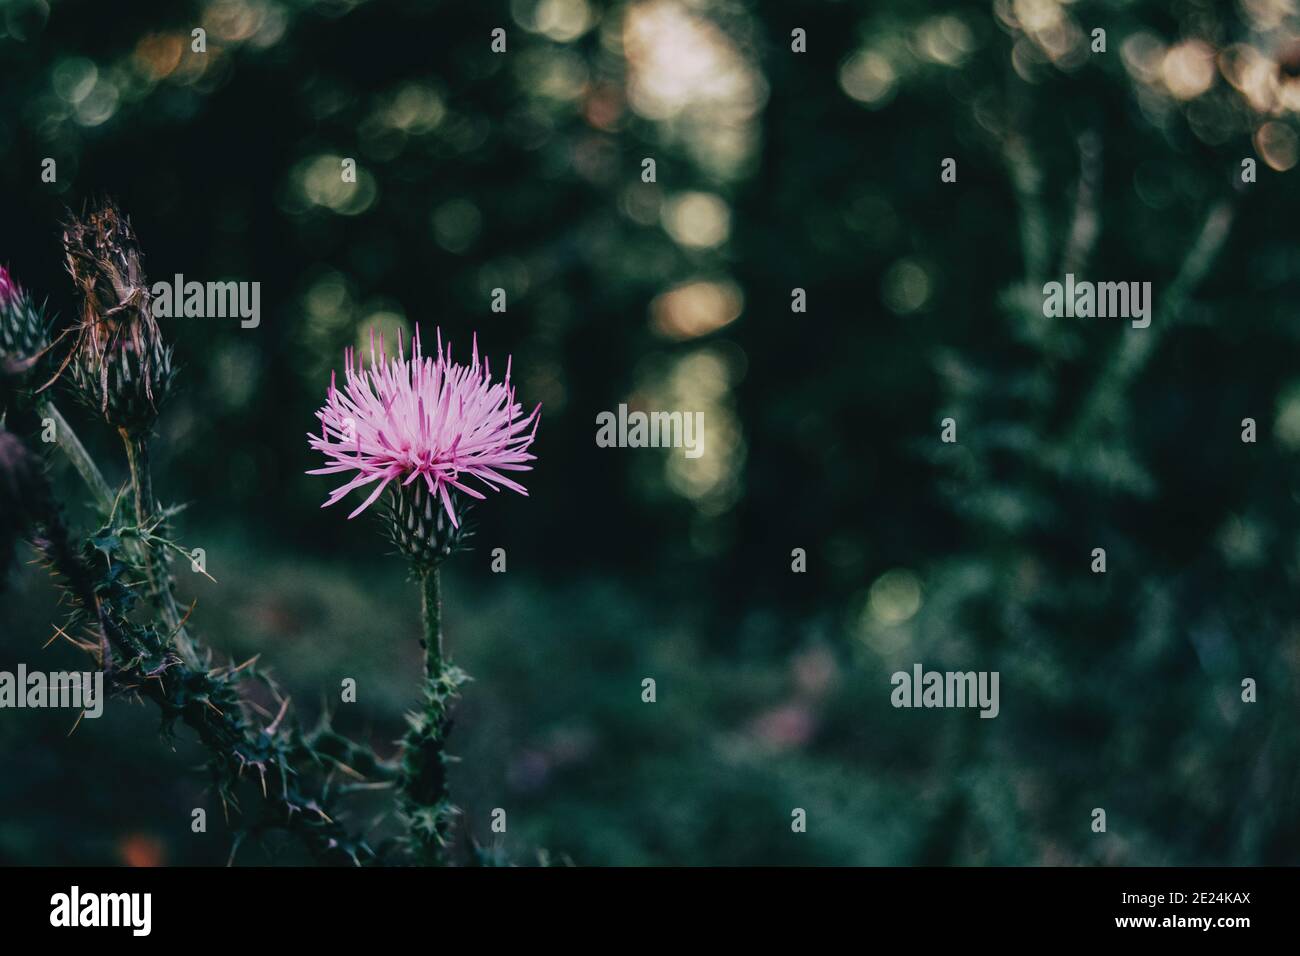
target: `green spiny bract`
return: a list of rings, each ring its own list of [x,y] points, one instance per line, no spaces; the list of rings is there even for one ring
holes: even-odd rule
[[[461,549],[470,536],[464,516],[466,509],[463,505],[457,511],[462,515],[459,527],[453,525],[446,511],[422,480],[418,478],[409,485],[391,487],[386,496],[381,518],[386,535],[417,571],[435,567],[452,554]]]
[[[0,270],[0,308],[0,362],[25,362],[33,360],[49,346],[49,324],[43,307],[37,307],[29,295],[9,279],[4,270]]]
[[[10,406],[14,398],[28,393],[32,377],[28,374],[49,347],[49,324],[42,307],[38,308],[27,293],[16,283],[4,268],[0,266],[0,413]]]
[[[111,353],[103,356],[89,351],[71,363],[72,382],[76,395],[88,406],[101,413],[110,424],[134,433],[148,429],[156,419],[160,408],[168,395],[175,376],[171,347],[163,345],[160,338],[152,337],[147,341],[148,354],[142,357],[127,342]]]

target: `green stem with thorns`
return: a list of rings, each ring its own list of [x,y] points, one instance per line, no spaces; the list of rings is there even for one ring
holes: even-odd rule
[[[401,796],[402,811],[410,831],[409,844],[414,857],[424,865],[443,865],[451,842],[454,820],[460,811],[451,803],[447,775],[450,758],[444,748],[452,726],[451,708],[460,687],[468,678],[460,669],[449,664],[443,653],[439,572],[436,566],[420,569],[424,634],[422,641],[425,653],[425,691],[423,709],[408,716],[410,727],[403,741]]]
[[[200,665],[199,655],[183,625],[183,620],[172,592],[172,583],[165,553],[157,553],[146,543],[142,543],[143,561],[148,581],[151,599],[157,604],[169,629],[173,634],[177,652],[185,663],[192,667]],[[153,494],[148,437],[119,428],[126,449],[134,494],[134,508],[137,526],[142,530],[149,528],[157,513],[156,502]]]

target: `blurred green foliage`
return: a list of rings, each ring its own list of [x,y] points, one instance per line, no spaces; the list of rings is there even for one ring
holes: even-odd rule
[[[510,856],[604,864],[1231,864],[1300,862],[1300,634],[1294,598],[1300,572],[1296,213],[1297,22],[1281,3],[844,0],[484,0],[214,0],[178,3],[5,0],[0,18],[0,259],[59,314],[74,310],[56,229],[64,206],[109,193],[132,215],[151,277],[260,281],[263,322],[167,319],[184,383],[155,442],[158,493],[191,504],[177,528],[219,582],[182,586],[206,641],[235,661],[260,652],[306,716],[356,677],[358,704],[332,704],[344,726],[390,749],[419,683],[418,595],[371,525],[328,510],[304,436],[344,347],[368,340],[368,330],[439,326],[463,356],[473,332],[495,362],[511,355],[522,402],[544,404],[530,499],[500,496],[477,510],[477,548],[449,569],[448,646],[473,676],[452,741],[468,831],[491,846],[490,810],[508,809]],[[119,703],[66,738],[69,714],[0,711],[0,861],[224,863],[231,843],[187,743],[166,750],[149,711]],[[594,415],[623,403],[706,411],[706,456],[595,448]],[[1147,331],[1116,320],[1043,319],[1040,286],[1067,273],[1154,284],[1157,316]],[[891,709],[889,675],[918,661],[931,668],[1001,671],[1001,715]],[[40,651],[59,617],[48,583],[29,569],[0,611],[0,665],[71,666],[76,653],[61,642]],[[125,474],[112,438],[77,420],[114,481]],[[193,806],[208,806],[210,833],[189,833]],[[355,187],[337,179],[340,158],[357,159]],[[1109,833],[1090,833],[1092,807],[1107,809]],[[808,833],[790,833],[791,808],[808,810]],[[1240,702],[1242,678],[1259,681],[1259,703]],[[1088,572],[1094,547],[1107,549],[1107,575]],[[193,26],[207,29],[207,54],[189,52]],[[939,443],[942,418],[957,420],[958,443]],[[939,181],[942,158],[958,159],[957,183]],[[807,573],[791,574],[791,549],[807,549]],[[39,181],[42,158],[57,160],[57,183]],[[791,289],[807,290],[808,312],[791,313]],[[507,54],[488,48],[495,27],[508,30]],[[508,552],[507,574],[488,569],[495,547]],[[1258,443],[1239,440],[1245,417],[1258,421]],[[657,679],[658,702],[640,702],[645,676]],[[1258,181],[1241,183],[1242,159],[1258,162]],[[1107,30],[1106,53],[1090,52],[1094,27]],[[506,313],[489,310],[492,289],[507,291]]]

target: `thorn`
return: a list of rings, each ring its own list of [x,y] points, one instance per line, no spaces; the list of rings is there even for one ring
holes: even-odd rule
[[[235,839],[227,862],[227,867],[233,867],[235,856],[243,839],[243,834],[238,834]]]
[[[334,760],[335,766],[347,774],[358,780],[365,781],[366,777],[358,771],[340,761]]]
[[[266,729],[267,736],[274,736],[288,709],[291,698],[287,696],[282,703],[278,714],[272,723]]]
[[[43,648],[47,648],[60,636],[66,639],[75,646],[81,648],[80,644],[66,633],[63,628],[57,625],[53,625],[56,633],[47,641]]]
[[[170,639],[174,639],[178,633],[182,630],[190,617],[197,604],[197,597],[191,604],[186,613],[173,632]]]
[[[229,675],[235,674],[258,661],[261,655],[259,653],[248,659],[248,660],[229,671]]]

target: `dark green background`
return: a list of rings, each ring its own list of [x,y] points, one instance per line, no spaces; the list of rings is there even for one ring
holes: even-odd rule
[[[261,328],[216,319],[162,320],[182,368],[182,389],[158,426],[155,487],[165,500],[191,502],[176,529],[220,583],[181,577],[194,628],[224,658],[263,654],[307,721],[354,676],[360,701],[338,706],[341,725],[390,752],[419,679],[418,596],[369,520],[318,508],[331,487],[305,443],[332,369],[370,323],[440,326],[464,357],[473,331],[496,365],[512,354],[521,402],[544,404],[528,499],[502,493],[477,509],[477,547],[446,572],[448,644],[475,679],[458,711],[455,791],[472,834],[526,863],[538,854],[592,864],[1294,864],[1300,854],[1298,532],[1300,425],[1295,174],[1265,163],[1253,137],[1266,121],[1293,130],[1292,114],[1261,115],[1217,73],[1207,93],[1184,100],[1137,76],[1122,50],[1129,37],[1249,44],[1281,60],[1297,23],[1268,30],[1233,6],[1204,2],[1047,4],[1084,32],[1105,26],[1109,49],[1059,65],[987,4],[909,0],[666,4],[704,22],[663,43],[720,45],[752,86],[753,116],[728,114],[753,147],[723,168],[700,151],[719,121],[695,100],[675,122],[649,120],[626,103],[630,68],[617,40],[628,4],[588,0],[594,26],[566,43],[534,30],[535,2],[12,2],[0,4],[0,261],[63,316],[74,310],[57,227],[65,206],[111,194],[133,218],[151,277],[261,281]],[[119,702],[66,738],[72,714],[0,711],[0,861],[15,863],[224,863],[232,841],[188,737],[163,745],[151,710]],[[705,422],[732,421],[741,443],[720,466],[733,491],[695,498],[667,479],[668,452],[596,448],[594,416],[700,366],[728,370]],[[1040,286],[1074,263],[1089,279],[1152,281],[1158,316],[1147,331],[1118,320],[1042,319]],[[64,669],[83,659],[64,644],[41,650],[60,614],[40,570],[24,567],[0,610],[0,664]],[[1001,672],[1001,715],[891,709],[889,674],[919,661],[929,668]],[[659,335],[649,312],[656,295],[696,278],[735,283],[745,304],[734,324],[683,342]],[[730,207],[729,239],[707,251],[679,246],[653,212],[688,190],[716,194]],[[306,202],[297,170],[320,157],[355,156],[374,201],[356,214]],[[137,55],[201,22],[211,25],[206,67],[149,81]],[[893,86],[870,105],[847,95],[840,71],[867,50],[893,65]],[[114,437],[74,408],[69,412],[114,482],[126,474]],[[1185,264],[1213,210],[1231,227],[1215,256]],[[375,119],[403,101],[431,111],[406,132]],[[350,823],[392,832],[379,801],[360,805]],[[220,38],[250,21],[275,36],[273,44]],[[293,848],[244,848],[240,862],[297,858]],[[935,32],[960,41],[953,63],[929,55]],[[1096,233],[1073,260],[1070,235],[1082,223]],[[491,808],[508,809],[506,837],[488,833]],[[190,809],[208,809],[209,833],[190,833]],[[490,312],[488,289],[507,288],[508,312]],[[941,158],[958,159],[958,183],[940,183]],[[1239,183],[1242,158],[1258,158],[1258,182]],[[492,28],[507,28],[509,53],[490,53]],[[1089,573],[1092,548],[1107,548],[1108,573]],[[38,180],[44,156],[58,160],[58,184]],[[73,476],[56,460],[55,480],[77,502]],[[937,440],[946,416],[958,421],[957,445]],[[808,833],[790,832],[793,807],[808,810]],[[1108,833],[1090,832],[1092,808],[1107,809]],[[642,678],[657,679],[658,703],[641,703]],[[658,183],[641,183],[642,158],[656,158]],[[1258,703],[1240,701],[1242,678],[1258,681]],[[791,573],[791,549],[807,549],[807,573]],[[808,312],[790,312],[792,288],[807,290]],[[1244,417],[1258,421],[1258,443],[1239,440]],[[508,552],[507,574],[488,570],[495,547]],[[807,53],[790,52],[793,28],[807,30]]]

